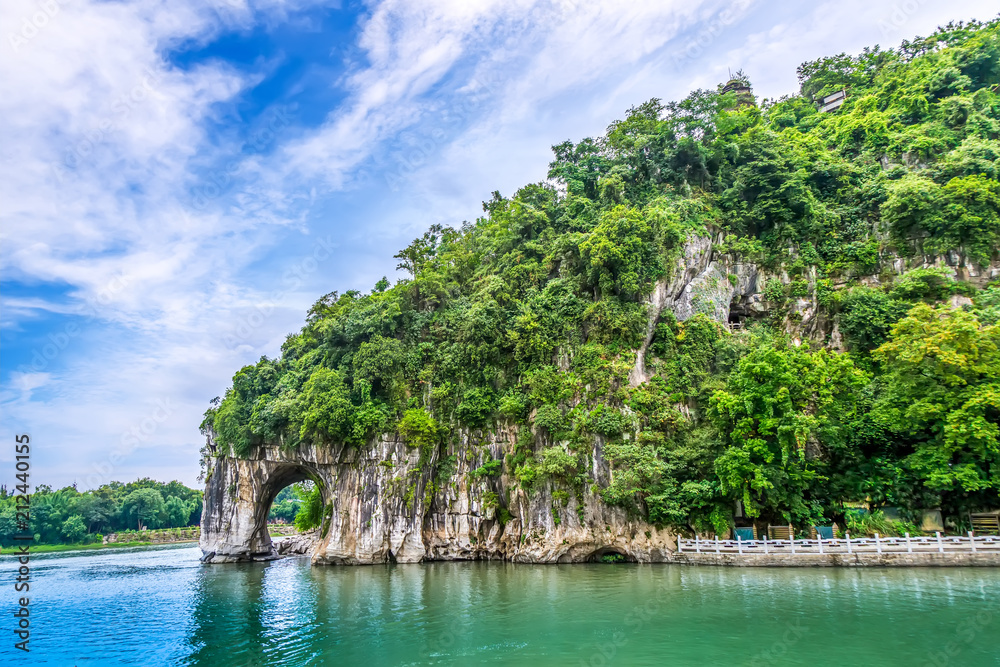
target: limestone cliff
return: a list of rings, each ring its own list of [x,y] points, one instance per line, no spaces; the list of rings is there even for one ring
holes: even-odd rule
[[[640,562],[662,561],[675,545],[669,532],[629,518],[619,509],[608,507],[590,490],[566,503],[553,499],[550,488],[536,489],[530,494],[518,488],[505,476],[480,479],[469,474],[489,459],[501,459],[514,448],[514,432],[501,428],[494,431],[463,433],[459,443],[446,451],[457,459],[453,473],[446,479],[432,479],[433,461],[419,467],[419,453],[396,438],[383,438],[364,451],[350,447],[326,451],[306,449],[293,452],[264,446],[250,460],[223,456],[215,458],[207,487],[200,545],[208,563],[271,558],[277,554],[266,531],[266,514],[275,495],[288,483],[309,478],[318,480],[324,489],[324,499],[331,511],[311,556],[315,564],[363,564],[465,559],[501,559],[519,562],[580,562],[613,551]],[[592,460],[594,479],[606,479],[609,472],[598,447]]]

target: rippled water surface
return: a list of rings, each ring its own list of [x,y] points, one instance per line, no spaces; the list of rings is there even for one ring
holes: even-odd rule
[[[211,665],[217,667],[264,665],[765,665],[1000,665],[1000,569],[736,569],[630,565],[567,565],[533,566],[492,563],[451,563],[365,567],[310,567],[304,558],[261,564],[203,566],[193,545],[32,557],[32,635],[29,656],[13,649],[11,616],[3,614],[0,654],[5,664],[46,665]],[[7,556],[0,563],[4,588],[3,608],[13,610],[13,564]]]

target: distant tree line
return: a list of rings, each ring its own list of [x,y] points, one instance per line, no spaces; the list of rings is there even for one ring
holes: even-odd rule
[[[301,501],[295,491],[295,485],[291,485],[281,490],[273,502],[268,517],[268,523],[292,523],[301,505]]]
[[[8,491],[6,487],[0,487],[0,544],[9,545],[14,542],[13,535],[30,533],[37,544],[69,544],[93,542],[102,534],[125,530],[176,528],[199,525],[202,511],[202,492],[188,487],[177,481],[165,483],[146,478],[128,483],[113,481],[94,490],[81,492],[71,485],[55,491],[46,485],[39,485],[30,498],[30,519],[27,532],[19,520],[16,508],[16,495]]]

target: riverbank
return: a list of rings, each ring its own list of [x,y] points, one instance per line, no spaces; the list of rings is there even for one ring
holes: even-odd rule
[[[197,527],[193,529],[153,531],[130,531],[126,533],[108,534],[101,542],[66,544],[39,544],[31,543],[30,552],[33,555],[37,554],[118,549],[151,546],[160,546],[176,544],[198,544],[200,531]],[[293,526],[269,526],[269,531],[274,538],[297,534]],[[0,557],[18,555],[19,545],[0,547]],[[148,539],[128,539],[140,535]],[[124,541],[119,541],[118,537],[124,537]]]
[[[918,536],[890,537],[881,536],[853,538],[849,535],[833,539],[772,540],[692,539],[678,538],[676,550],[666,561],[681,564],[714,565],[745,567],[953,567],[1000,566],[1000,535],[944,535],[939,532],[932,536],[922,535]]]
[[[32,555],[45,553],[50,553],[76,551],[85,551],[121,548],[125,548],[145,546],[150,546],[154,543],[147,541],[135,541],[131,542],[112,543],[68,544],[30,544],[30,552]],[[15,545],[10,547],[3,547],[0,550],[0,556],[14,556],[19,554],[19,547]]]
[[[198,526],[194,527],[132,531],[121,531],[103,536],[102,543],[109,544],[128,542],[147,542],[153,544],[161,544],[180,543],[194,541],[199,541],[201,532]]]

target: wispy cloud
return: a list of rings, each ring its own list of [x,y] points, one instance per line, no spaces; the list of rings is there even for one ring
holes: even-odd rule
[[[58,299],[37,296],[4,298],[4,325],[8,332],[41,314],[67,316],[15,362],[5,354],[7,428],[26,428],[38,434],[41,476],[62,482],[102,454],[145,410],[150,399],[173,400],[177,408],[144,446],[197,451],[197,422],[208,392],[219,389],[243,357],[222,344],[227,326],[252,299],[238,275],[262,243],[258,220],[190,206],[190,185],[202,177],[196,166],[207,151],[226,151],[208,132],[220,105],[242,93],[253,79],[220,59],[183,69],[170,63],[166,55],[175,47],[209,42],[222,32],[248,26],[295,9],[284,3],[248,7],[240,3],[164,2],[105,3],[84,1],[41,3],[57,9],[25,30],[42,5],[29,0],[3,3],[0,13],[0,34],[19,37],[0,46],[8,50],[0,58],[0,147],[1,270],[6,281],[69,286]],[[155,470],[155,459],[138,458],[121,474],[165,474]],[[273,342],[278,333],[264,329],[253,342]]]

